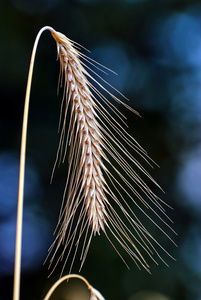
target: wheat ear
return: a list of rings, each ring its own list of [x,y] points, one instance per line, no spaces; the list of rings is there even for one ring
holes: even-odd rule
[[[146,153],[142,148],[127,132],[120,123],[124,117],[89,80],[93,81],[112,98],[134,112],[129,106],[125,104],[110,92],[85,69],[89,68],[84,61],[97,66],[96,62],[88,58],[77,49],[79,45],[69,39],[49,26],[45,26],[39,32],[35,41],[32,53],[26,91],[24,110],[21,145],[19,179],[17,217],[13,300],[19,300],[20,288],[21,254],[23,206],[26,147],[27,127],[32,76],[36,52],[40,36],[45,30],[49,30],[56,41],[61,67],[60,78],[59,82],[64,81],[64,95],[61,107],[61,116],[64,100],[65,105],[60,142],[55,167],[58,160],[61,161],[65,142],[66,143],[63,159],[65,159],[67,149],[70,144],[67,182],[57,228],[58,232],[56,239],[51,248],[50,253],[56,243],[56,249],[51,264],[60,245],[64,243],[64,249],[58,261],[63,259],[66,249],[69,245],[69,251],[64,263],[64,267],[75,242],[75,248],[70,270],[71,270],[79,245],[81,237],[85,234],[81,254],[81,268],[86,257],[93,234],[99,233],[101,229],[115,248],[106,231],[108,229],[139,267],[139,263],[149,272],[149,266],[137,246],[141,247],[155,262],[154,253],[162,260],[153,243],[161,248],[170,256],[151,235],[141,222],[124,197],[130,198],[132,204],[149,219],[173,242],[172,240],[148,214],[145,210],[151,211],[168,227],[173,231],[169,224],[164,220],[166,216],[163,201],[154,194],[149,187],[133,169],[131,165],[137,168],[153,182],[158,185],[149,174],[129,152],[125,146],[135,151],[149,163],[151,161]],[[92,288],[91,295],[91,300],[103,300],[102,294]],[[66,126],[69,106],[71,106],[69,117],[68,132],[66,135]],[[115,113],[119,118],[119,122],[112,117],[111,112]],[[124,221],[118,214],[116,206],[124,217]],[[117,167],[110,161],[110,157],[116,162]],[[107,105],[107,109],[98,99]],[[78,211],[78,219],[74,218]],[[99,75],[92,71],[101,80]],[[109,169],[113,169],[114,175]],[[141,196],[140,192],[145,195]]]
[[[169,236],[156,222],[149,214],[150,212],[169,228],[174,231],[165,219],[171,221],[166,215],[162,200],[155,195],[137,172],[136,168],[151,181],[159,187],[153,178],[129,151],[134,151],[147,162],[151,164],[151,160],[144,149],[128,134],[125,125],[124,117],[113,104],[108,101],[107,97],[102,94],[98,88],[102,89],[108,96],[132,111],[136,114],[139,114],[123,102],[104,87],[104,83],[108,84],[93,70],[89,66],[100,68],[98,64],[80,51],[81,46],[69,39],[63,34],[52,30],[52,35],[56,42],[60,65],[59,87],[63,85],[64,91],[61,109],[60,128],[61,134],[54,170],[56,165],[65,160],[66,152],[69,151],[68,168],[68,176],[58,223],[56,230],[57,234],[55,241],[50,249],[55,251],[50,261],[51,265],[59,248],[63,244],[63,250],[56,262],[55,267],[60,260],[64,260],[63,269],[69,259],[70,253],[74,253],[70,268],[70,272],[80,245],[81,268],[85,260],[90,244],[93,235],[104,233],[122,259],[126,263],[107,233],[110,232],[139,267],[141,265],[149,272],[149,266],[141,250],[156,262],[155,255],[165,262],[160,255],[156,247],[160,248],[170,256],[166,251],[154,238],[140,221],[136,213],[131,206],[135,205],[135,209],[146,216],[153,223],[173,242]],[[118,121],[111,115],[116,114]],[[124,199],[130,199],[131,205]],[[61,126],[62,118],[64,124]]]

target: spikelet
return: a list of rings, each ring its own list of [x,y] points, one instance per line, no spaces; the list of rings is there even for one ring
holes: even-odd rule
[[[63,85],[64,93],[61,107],[60,130],[61,134],[55,166],[65,161],[66,153],[68,151],[68,175],[62,205],[56,230],[57,234],[55,241],[50,249],[50,253],[54,248],[54,254],[50,261],[50,266],[55,259],[56,254],[62,245],[63,249],[55,265],[60,261],[64,260],[63,270],[67,262],[71,259],[70,272],[79,247],[81,258],[81,268],[85,260],[90,244],[93,235],[103,232],[122,259],[126,263],[109,236],[109,232],[119,243],[140,268],[140,265],[149,271],[149,266],[141,251],[150,256],[156,263],[155,256],[163,260],[156,249],[156,246],[164,250],[140,221],[137,216],[137,210],[149,219],[170,239],[164,230],[149,216],[149,212],[155,215],[168,227],[172,230],[169,224],[165,221],[166,215],[162,200],[158,198],[141,178],[136,169],[158,186],[151,176],[130,152],[134,151],[150,164],[151,160],[141,146],[127,132],[124,125],[124,117],[112,103],[100,92],[99,88],[111,98],[137,114],[139,114],[123,102],[104,87],[104,80],[97,74],[89,68],[89,64],[98,68],[98,64],[80,52],[80,46],[59,32],[52,30],[52,35],[56,42],[60,66],[59,86]],[[118,121],[113,117],[114,113],[118,117]],[[72,251],[73,258],[69,258]],[[132,208],[135,204],[135,212]]]

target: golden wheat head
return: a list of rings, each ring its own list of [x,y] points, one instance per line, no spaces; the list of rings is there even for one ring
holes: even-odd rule
[[[154,180],[137,159],[130,154],[134,150],[136,154],[141,156],[148,163],[152,162],[144,150],[128,133],[125,128],[124,116],[120,113],[114,104],[110,103],[100,90],[101,89],[111,98],[137,114],[137,112],[124,103],[104,87],[105,82],[99,75],[89,68],[89,64],[98,68],[98,64],[80,52],[80,46],[59,32],[52,30],[52,35],[56,42],[60,66],[59,87],[63,84],[64,92],[61,108],[60,127],[61,134],[55,166],[65,159],[68,150],[68,173],[62,205],[56,230],[57,234],[55,241],[50,249],[55,251],[50,263],[51,265],[61,245],[63,245],[63,249],[55,265],[62,259],[65,266],[72,252],[70,272],[76,255],[80,248],[81,268],[85,260],[90,244],[93,235],[103,232],[117,252],[125,262],[111,239],[112,235],[140,268],[140,265],[149,271],[149,266],[143,254],[150,257],[156,262],[157,255],[163,261],[156,248],[160,248],[166,252],[148,231],[138,218],[137,210],[144,215],[162,231],[167,237],[171,239],[149,214],[150,212],[172,230],[166,219],[166,215],[163,201],[156,196],[138,173],[144,175],[152,182],[158,186]]]

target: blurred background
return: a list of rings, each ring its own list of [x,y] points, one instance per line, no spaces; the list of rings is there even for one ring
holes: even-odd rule
[[[89,56],[118,73],[118,76],[111,74],[103,77],[130,99],[130,105],[140,113],[142,118],[124,111],[128,118],[129,131],[148,152],[152,159],[160,165],[160,169],[156,167],[152,170],[144,164],[166,193],[155,190],[174,210],[167,209],[168,214],[174,221],[174,228],[178,235],[173,237],[178,248],[157,232],[155,236],[177,261],[165,256],[168,267],[162,263],[158,266],[151,263],[152,275],[147,274],[145,270],[139,271],[133,262],[128,259],[130,270],[126,268],[119,257],[103,235],[93,239],[87,259],[81,273],[96,288],[109,300],[201,300],[201,130],[201,1],[197,0],[23,0],[0,0],[0,99],[1,103],[0,116],[0,300],[12,299],[16,214],[20,145],[24,98],[30,57],[34,40],[41,27],[49,25],[92,51]],[[21,300],[42,299],[50,286],[60,276],[59,269],[48,279],[48,263],[43,264],[50,246],[54,239],[53,232],[56,225],[66,178],[65,165],[56,170],[53,182],[50,186],[50,178],[56,155],[59,138],[57,130],[62,92],[57,97],[57,84],[59,72],[59,64],[57,60],[56,45],[49,32],[45,32],[40,41],[36,58],[31,97],[27,147],[22,266]],[[72,299],[61,294],[54,299]],[[73,269],[78,272],[79,260]],[[71,298],[74,299],[88,299],[85,292],[85,298]]]

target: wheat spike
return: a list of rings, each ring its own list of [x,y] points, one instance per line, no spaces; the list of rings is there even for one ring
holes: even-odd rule
[[[69,259],[70,253],[74,253],[71,261],[70,272],[79,247],[81,252],[81,267],[83,266],[90,244],[93,235],[104,233],[122,259],[126,263],[114,244],[108,234],[110,232],[139,267],[140,265],[149,271],[149,266],[142,253],[143,251],[155,261],[155,255],[162,260],[156,247],[160,247],[166,252],[154,238],[140,221],[131,207],[132,204],[151,221],[170,239],[164,230],[150,217],[149,212],[154,214],[167,226],[173,231],[167,221],[165,221],[166,215],[162,200],[155,195],[134,168],[137,169],[151,181],[158,186],[152,177],[138,161],[130,154],[129,149],[134,150],[150,164],[152,163],[145,150],[126,131],[124,117],[112,103],[100,92],[99,88],[110,97],[135,113],[139,114],[123,102],[104,87],[104,80],[87,66],[90,64],[99,68],[98,64],[80,52],[80,46],[59,32],[52,30],[52,35],[56,42],[60,66],[59,87],[63,84],[64,92],[61,108],[60,127],[61,135],[53,174],[57,164],[65,161],[66,154],[68,150],[68,176],[58,223],[56,230],[57,234],[55,241],[49,251],[55,249],[49,265],[51,265],[61,245],[63,245],[63,250],[56,263],[55,267],[60,260],[64,260],[64,267]],[[126,202],[125,197],[130,198],[131,205]],[[118,117],[118,121],[113,117],[112,113]],[[64,254],[68,248],[68,254]]]

